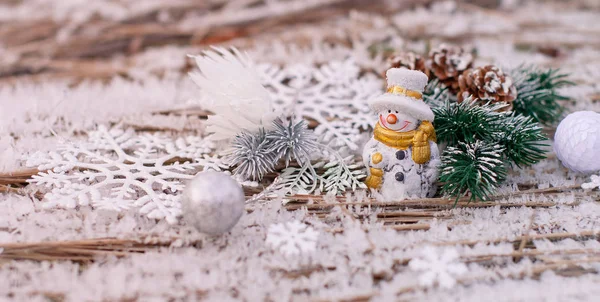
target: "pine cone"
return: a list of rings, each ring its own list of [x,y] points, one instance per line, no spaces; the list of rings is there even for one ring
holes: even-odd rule
[[[479,100],[476,102],[481,104],[489,102],[492,103],[505,102],[510,104],[499,111],[507,111],[512,110],[512,101],[516,98],[517,94],[516,88],[511,77],[505,74],[497,67],[493,65],[487,65],[487,66],[466,70],[459,77],[458,83],[460,90],[457,97],[459,103],[471,95]]]
[[[413,52],[402,52],[402,53],[392,55],[392,56],[388,57],[387,62],[388,68],[399,68],[403,67],[412,70],[416,70],[420,71],[424,73],[429,77],[430,76],[430,72],[426,65],[426,60],[420,55]]]
[[[427,62],[427,66],[431,71],[432,74],[436,77],[454,93],[458,92],[458,78],[461,73],[471,67],[473,60],[472,54],[464,51],[461,47],[445,44],[441,44],[436,48],[431,50],[429,54],[429,59]]]

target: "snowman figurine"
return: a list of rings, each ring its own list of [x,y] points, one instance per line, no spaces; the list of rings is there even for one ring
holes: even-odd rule
[[[431,109],[422,99],[422,92],[428,81],[427,76],[423,72],[401,68],[392,68],[387,71],[387,92],[369,102],[370,109],[378,114],[378,121],[374,128],[374,136],[366,144],[363,151],[363,159],[368,171],[368,176],[365,182],[368,188],[379,192],[385,201],[396,201],[411,198],[420,198],[431,197],[435,194],[440,160],[439,152],[436,142],[436,136],[432,123],[434,115]]]

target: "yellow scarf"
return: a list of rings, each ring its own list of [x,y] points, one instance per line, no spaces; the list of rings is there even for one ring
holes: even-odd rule
[[[432,124],[428,121],[422,121],[420,126],[415,130],[404,132],[398,132],[384,128],[378,122],[375,127],[374,132],[374,138],[387,146],[398,149],[405,150],[412,146],[412,158],[415,163],[419,164],[423,164],[429,161],[431,153],[429,145],[429,140],[436,142],[436,134]]]

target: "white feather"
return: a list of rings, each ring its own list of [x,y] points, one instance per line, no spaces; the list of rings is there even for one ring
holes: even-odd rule
[[[201,55],[189,57],[194,57],[200,71],[190,73],[192,80],[199,86],[207,101],[202,104],[204,108],[214,113],[207,120],[207,132],[212,133],[211,138],[217,140],[230,139],[242,131],[256,132],[261,128],[269,129],[277,115],[274,111],[269,93],[261,83],[259,75],[255,68],[253,63],[246,53],[242,53],[235,48],[227,49],[211,46],[212,50],[204,51]]]

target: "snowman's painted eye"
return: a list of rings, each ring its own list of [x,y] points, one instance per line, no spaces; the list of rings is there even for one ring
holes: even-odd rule
[[[391,110],[388,110],[388,113],[391,113]]]
[[[396,114],[400,113],[397,111],[396,111],[395,110]]]

